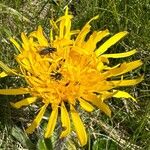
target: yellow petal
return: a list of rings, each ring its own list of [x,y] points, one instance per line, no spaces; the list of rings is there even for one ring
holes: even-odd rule
[[[117,65],[110,67],[109,67],[105,65],[105,69],[104,67],[105,70],[110,70],[116,68],[120,66],[120,64],[117,64]]]
[[[101,62],[99,62],[97,66],[97,70],[100,71],[102,71],[105,67],[103,63]]]
[[[22,46],[24,50],[29,50],[30,49],[29,44],[29,40],[25,33],[23,31],[21,34],[22,42],[23,40]]]
[[[95,51],[95,52],[97,56],[97,57],[104,53],[107,49],[116,43],[122,38],[128,34],[128,32],[126,31],[122,32],[120,32],[116,34],[112,37],[110,38]]]
[[[77,37],[75,41],[75,46],[77,46],[82,48],[82,44],[83,44],[86,36],[90,31],[90,27],[91,27],[88,23],[80,32]]]
[[[118,74],[116,75],[120,75],[135,69],[142,65],[143,64],[141,60],[135,60],[137,61],[133,61],[125,64],[127,65],[125,65],[126,69],[125,70]]]
[[[68,5],[67,7],[66,5],[65,16],[68,15],[68,9],[69,11],[68,7]]]
[[[112,96],[118,98],[130,98],[134,101],[136,102],[136,99],[129,94],[129,93],[122,91],[116,90],[118,91],[114,90],[112,91],[116,93]]]
[[[132,50],[127,52],[115,54],[107,54],[101,55],[101,56],[109,58],[122,58],[130,56],[136,53],[137,52],[136,49],[134,49]]]
[[[105,57],[100,56],[98,59],[100,61],[104,63],[109,64],[109,59]]]
[[[72,16],[70,15],[68,15],[68,8],[66,8],[65,17],[66,15],[65,24],[65,33],[64,38],[69,39],[70,39],[70,34],[71,24],[71,20]]]
[[[69,115],[65,106],[63,102],[62,101],[61,108],[61,118],[62,126],[63,130],[60,136],[60,138],[65,137],[70,133],[70,120]]]
[[[27,133],[30,134],[34,132],[35,128],[37,128],[39,125],[45,112],[47,105],[46,103],[45,105],[41,107],[40,111],[36,117],[31,124],[26,130]]]
[[[21,36],[23,43],[25,43],[25,44],[29,42],[28,38],[24,32],[23,33],[22,31]]]
[[[95,16],[88,21],[85,26],[88,24],[90,24],[93,20],[97,20],[99,17],[99,15]]]
[[[0,89],[0,94],[3,95],[19,95],[26,94],[30,93],[28,89],[26,88],[19,88],[17,89]]]
[[[49,46],[49,44],[43,33],[43,28],[40,26],[38,26],[37,35],[38,41],[41,46],[45,46],[45,47]]]
[[[13,38],[8,39],[15,45],[17,49],[21,52],[21,47],[17,41]]]
[[[105,30],[97,32],[97,34],[95,38],[96,42],[96,43],[100,41],[105,37],[110,34],[108,29]]]
[[[96,31],[92,33],[92,34],[86,42],[84,47],[87,51],[92,52],[95,50],[97,43],[101,41],[105,36],[109,35],[109,31],[107,28],[106,30],[97,32]]]
[[[126,80],[110,81],[115,85],[120,86],[130,86],[135,85],[141,82],[144,78],[144,76],[142,76],[136,79]]]
[[[82,47],[82,45],[86,36],[90,31],[91,26],[89,25],[91,21],[98,19],[99,16],[98,15],[94,17],[87,22],[78,35],[75,41],[75,45],[81,47]]]
[[[85,54],[89,54],[87,50],[78,46],[74,46],[70,49],[73,51],[77,51],[76,52],[82,55]]]
[[[72,35],[75,35],[79,33],[81,31],[79,30],[74,30],[70,31],[71,36]]]
[[[101,100],[101,97],[99,97],[94,94],[86,94],[88,95],[83,95],[83,98],[90,102],[94,105],[96,106],[101,110],[107,115],[110,117],[111,117],[111,111],[108,105],[103,102],[104,99],[102,98]]]
[[[50,19],[50,24],[54,30],[58,31],[59,29],[55,21],[51,20]]]
[[[74,108],[72,105],[70,105],[71,113],[72,120],[77,134],[79,140],[81,145],[82,146],[86,145],[87,141],[87,136],[83,122],[82,122],[78,113]]]
[[[65,16],[60,17],[57,21],[61,20],[60,21],[59,30],[60,28],[59,33],[59,37],[60,39],[65,38],[70,39],[70,34],[71,24],[71,20],[72,16],[67,14],[63,15]]]
[[[49,138],[52,134],[54,130],[56,124],[58,113],[58,106],[55,106],[52,111],[51,114],[51,115],[48,122],[47,129],[46,128],[45,138]]]
[[[85,110],[89,112],[91,112],[95,109],[94,108],[91,104],[80,98],[79,99],[79,100],[81,107]]]
[[[2,78],[8,76],[8,74],[7,73],[3,71],[3,72],[0,73],[0,78]]]
[[[114,94],[114,92],[102,91],[104,92],[99,93],[102,95],[100,96],[102,101],[103,102],[108,99],[112,97]]]
[[[37,31],[32,31],[29,35],[29,37],[32,37],[37,38]]]
[[[50,38],[50,44],[52,45],[54,39],[53,36],[53,31],[54,30],[50,29],[49,40]]]
[[[10,102],[11,105],[16,108],[21,108],[19,107],[30,105],[30,104],[35,102],[37,98],[38,97],[28,97],[30,98],[26,98],[22,100],[21,100],[18,102],[14,103]]]
[[[143,64],[141,60],[135,60],[137,61],[128,62],[130,63],[125,63],[121,64],[121,66],[116,68],[110,69],[110,70],[105,72],[104,75],[104,76],[108,78],[109,77],[121,75],[128,72],[133,70],[142,65]]]
[[[96,106],[108,116],[111,117],[111,111],[108,105],[103,102],[96,101],[92,101],[94,102],[90,102],[92,103]]]

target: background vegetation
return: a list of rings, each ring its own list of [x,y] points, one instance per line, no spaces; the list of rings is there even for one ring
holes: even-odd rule
[[[134,103],[129,100],[119,100],[113,99],[108,102],[112,109],[113,114],[111,119],[105,116],[101,111],[97,110],[89,114],[81,111],[83,117],[82,117],[89,133],[89,143],[83,148],[81,148],[75,138],[75,134],[73,133],[65,139],[59,141],[57,134],[59,131],[59,124],[56,129],[54,135],[51,139],[44,139],[42,133],[45,125],[44,123],[39,127],[35,133],[31,135],[27,135],[24,130],[28,122],[32,120],[37,110],[36,106],[17,110],[10,106],[9,102],[14,100],[15,101],[20,99],[24,96],[4,96],[0,95],[0,149],[9,150],[37,149],[41,150],[56,149],[67,149],[110,150],[120,150],[124,149],[131,150],[146,150],[150,149],[149,142],[150,144],[150,1],[148,0],[71,0],[69,1],[65,0],[0,0],[0,60],[7,64],[11,67],[15,68],[17,65],[14,58],[17,52],[8,39],[11,35],[19,39],[20,39],[20,34],[23,30],[28,33],[37,28],[38,25],[42,25],[46,33],[49,33],[49,21],[50,17],[55,19],[63,14],[65,6],[68,4],[70,10],[74,16],[73,24],[73,28],[80,28],[92,17],[99,14],[100,18],[92,23],[93,30],[103,29],[107,28],[111,31],[112,35],[120,31],[128,30],[131,33],[121,42],[112,47],[108,52],[120,52],[128,49],[137,48],[139,52],[134,56],[126,60],[131,61],[137,59],[142,59],[144,63],[142,67],[133,73],[128,74],[129,77],[138,76],[144,73],[145,79],[143,82],[134,87],[124,88],[138,100],[138,103]],[[19,78],[13,77],[7,77],[0,79],[0,88],[9,88],[13,87],[24,86],[24,82]],[[122,62],[125,60],[123,58],[118,60],[112,60],[111,63]]]

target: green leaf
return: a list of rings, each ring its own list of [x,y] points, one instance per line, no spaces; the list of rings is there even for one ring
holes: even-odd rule
[[[47,139],[39,139],[37,145],[37,149],[40,150],[53,150],[53,146],[50,138],[45,138]]]
[[[12,132],[11,133],[14,138],[19,142],[23,145],[22,146],[31,150],[35,149],[36,146],[33,144],[25,132],[24,132],[19,128],[16,126],[12,128]]]
[[[46,145],[48,149],[48,150],[52,150],[53,148],[53,146],[51,138],[45,138],[44,140]]]
[[[37,149],[40,150],[48,150],[46,145],[44,139],[39,139],[37,145]]]
[[[116,150],[117,148],[117,147],[116,143],[111,140],[107,139],[105,139],[101,137],[101,138],[96,139],[93,144],[92,146],[92,150],[102,150],[100,149],[104,150],[102,149]]]

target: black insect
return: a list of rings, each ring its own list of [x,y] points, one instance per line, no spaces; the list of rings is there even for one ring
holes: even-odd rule
[[[51,76],[53,78],[56,80],[61,80],[62,78],[62,74],[58,72],[54,73],[52,73]]]
[[[41,55],[46,55],[50,53],[56,52],[56,48],[52,47],[46,47],[42,49],[39,53]]]
[[[67,87],[70,83],[71,82],[68,82],[64,85]]]

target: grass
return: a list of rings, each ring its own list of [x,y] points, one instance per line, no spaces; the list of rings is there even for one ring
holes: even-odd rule
[[[34,116],[36,109],[28,108],[16,110],[10,106],[9,102],[13,100],[19,100],[23,96],[0,96],[0,149],[14,149],[18,150],[27,149],[38,149],[42,150],[51,149],[74,149],[103,150],[118,150],[122,149],[133,150],[146,150],[150,149],[149,143],[150,143],[150,78],[150,5],[149,0],[136,0],[132,1],[126,0],[97,0],[93,1],[87,0],[66,1],[46,0],[29,0],[25,1],[19,0],[0,0],[0,60],[7,64],[11,67],[15,68],[17,64],[14,59],[17,52],[8,39],[11,35],[20,38],[20,34],[22,31],[29,32],[35,29],[38,25],[42,25],[47,34],[49,30],[49,18],[54,18],[54,19],[63,14],[64,8],[67,4],[74,15],[73,28],[80,28],[92,17],[99,14],[100,18],[92,24],[94,30],[108,28],[112,34],[126,30],[130,33],[120,44],[117,44],[107,52],[120,52],[127,49],[137,48],[139,52],[129,60],[141,59],[144,61],[142,68],[128,75],[132,78],[133,75],[137,76],[144,73],[145,78],[143,82],[134,87],[124,88],[138,100],[138,103],[134,103],[128,100],[124,100],[122,101],[113,99],[108,102],[112,107],[113,114],[111,119],[107,117],[98,110],[95,111],[89,114],[81,111],[83,117],[82,117],[88,129],[89,135],[89,143],[83,148],[79,147],[73,133],[64,140],[59,140],[57,134],[59,131],[59,126],[57,126],[54,136],[50,139],[45,140],[42,135],[42,129],[45,125],[46,120],[33,135],[28,135],[23,131],[26,125]],[[24,86],[24,81],[20,81],[20,79],[12,77],[8,77],[0,79],[0,88]],[[114,59],[111,63],[116,63]],[[116,60],[122,62],[123,60]]]

